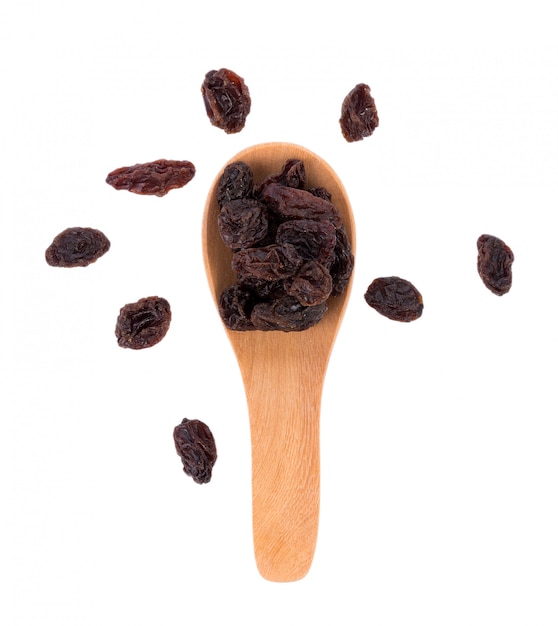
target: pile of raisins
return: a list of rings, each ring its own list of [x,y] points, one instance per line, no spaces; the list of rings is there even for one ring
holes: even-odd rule
[[[354,258],[345,227],[327,189],[323,188],[306,188],[306,174],[303,161],[299,159],[288,159],[280,171],[255,184],[252,170],[245,162],[237,161],[226,166],[217,184],[216,195],[219,211],[217,219],[219,232],[223,241],[232,250],[232,267],[238,280],[222,292],[219,301],[219,309],[223,322],[229,330],[246,331],[252,330],[289,332],[306,330],[319,322],[326,312],[328,299],[342,294],[347,287],[354,265]]]

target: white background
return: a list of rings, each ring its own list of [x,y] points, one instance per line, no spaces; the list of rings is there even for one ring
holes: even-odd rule
[[[3,0],[0,9],[1,392],[0,397],[0,622],[9,626],[62,626],[244,623],[249,625],[370,624],[381,626],[549,625],[558,623],[558,415],[556,399],[556,211],[558,196],[558,46],[551,2],[301,2],[294,3],[139,1],[91,2]],[[259,577],[252,555],[248,416],[240,375],[207,287],[201,253],[201,220],[207,190],[224,163],[241,149],[265,141],[292,141],[315,151],[336,169],[348,190],[357,226],[357,263],[351,299],[330,363],[323,396],[321,427],[322,497],[318,545],[310,573],[298,583],[274,584]],[[244,131],[229,136],[208,123],[199,90],[206,71],[228,66],[246,79],[254,103]],[[159,199],[116,191],[103,182],[111,169],[159,158],[190,159],[198,170],[190,184]],[[119,349],[113,331],[120,306],[152,294],[168,298],[174,317],[166,339],[152,349],[136,352]],[[184,417],[206,420],[216,436],[219,456],[211,483],[200,487],[184,475],[172,441],[172,429]],[[58,231],[75,225],[101,228],[113,243],[110,252],[89,268],[69,270],[48,267],[43,253]],[[425,307],[421,320],[403,325],[383,318],[365,304],[362,294],[374,277],[395,274],[411,280],[423,294]],[[500,299],[483,287],[476,270],[476,238],[486,232],[503,238],[515,252],[513,289]],[[338,121],[343,96],[359,81],[370,84],[381,122],[373,136],[353,145],[342,139]]]

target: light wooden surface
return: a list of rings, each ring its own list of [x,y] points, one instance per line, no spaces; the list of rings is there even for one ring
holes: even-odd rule
[[[329,301],[329,310],[318,325],[303,332],[258,331],[242,332],[225,329],[236,355],[244,383],[249,411],[252,451],[253,534],[256,562],[262,577],[273,581],[293,581],[302,578],[309,570],[315,550],[318,529],[320,482],[319,436],[321,396],[327,365],[345,309],[351,284],[345,294]],[[324,186],[331,192],[333,202],[340,212],[354,250],[355,246],[355,231],[352,211],[343,185],[331,167],[313,153],[298,145],[283,143],[268,143],[249,147],[228,161],[243,160],[253,168],[256,183],[267,175],[279,171],[288,158],[300,158],[304,161],[307,177],[307,186]],[[221,168],[210,191],[205,209],[202,233],[204,259],[209,285],[216,303],[223,289],[236,281],[231,266],[231,253],[222,242],[217,227],[218,207],[215,198],[215,188],[221,173]]]

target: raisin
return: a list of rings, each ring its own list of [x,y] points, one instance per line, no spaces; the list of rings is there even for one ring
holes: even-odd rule
[[[361,82],[355,86],[347,95],[344,99],[342,105],[340,123],[342,133],[347,142],[352,142],[359,141],[371,135],[379,124],[379,119],[374,99],[371,95],[369,86]]]
[[[333,284],[331,296],[336,296],[341,295],[347,287],[354,268],[354,257],[346,229],[343,225],[336,230],[336,244],[334,252],[334,260],[330,268]]]
[[[106,182],[117,190],[125,190],[142,195],[155,195],[161,197],[173,189],[185,186],[195,176],[195,167],[191,162],[174,160],[160,159],[156,161],[118,168],[108,174]]]
[[[284,332],[299,331],[305,330],[317,324],[323,317],[327,309],[327,303],[324,302],[315,306],[303,306],[295,297],[286,295],[285,297],[276,299],[271,302],[266,302],[258,303],[254,306],[251,317],[252,322],[257,330],[270,331],[279,330]]]
[[[226,327],[231,330],[245,331],[254,329],[250,316],[255,302],[253,294],[250,289],[239,283],[235,283],[223,291],[220,296],[218,306],[220,315]]]
[[[332,196],[330,192],[325,188],[323,187],[315,187],[313,188],[309,188],[308,190],[311,194],[329,201],[330,203],[332,200]]]
[[[264,238],[268,230],[268,220],[266,208],[257,200],[250,198],[239,198],[224,203],[220,210],[217,220],[219,232],[224,243],[233,250],[252,246]]]
[[[117,321],[115,332],[119,346],[136,350],[152,347],[164,338],[169,328],[171,320],[171,309],[167,300],[157,296],[152,296],[141,299],[134,303],[128,304],[121,308]]]
[[[226,166],[218,182],[216,190],[216,197],[219,207],[222,207],[223,203],[233,200],[250,197],[253,190],[253,173],[250,167],[245,163],[241,161],[237,161]]]
[[[212,476],[212,470],[217,458],[217,451],[214,437],[209,427],[201,420],[184,418],[180,424],[174,428],[173,437],[176,451],[182,461],[184,473],[193,479],[195,483],[202,484],[209,483]]]
[[[234,253],[232,261],[232,268],[240,278],[254,278],[269,281],[287,278],[293,276],[301,265],[303,261],[295,247],[289,243],[273,244],[263,247],[245,248]]]
[[[496,295],[500,296],[508,293],[512,285],[512,264],[514,260],[514,256],[512,250],[500,239],[494,236],[483,234],[477,239],[477,247],[478,251],[477,266],[478,272],[485,286]]]
[[[85,227],[72,227],[64,230],[56,236],[50,246],[46,249],[45,254],[46,261],[50,266],[67,268],[78,267],[84,267],[94,262],[107,252],[110,247],[110,242],[106,236],[100,231],[96,229]]]
[[[273,183],[266,186],[261,198],[282,219],[311,219],[321,221],[329,221],[337,227],[341,225],[341,221],[340,216],[335,206],[329,201],[313,194],[306,190],[287,187],[278,183]]]
[[[303,220],[291,220],[281,223],[277,229],[276,240],[279,243],[290,243],[295,246],[300,256],[306,260],[315,260],[325,265],[331,265],[335,257],[335,248],[337,241],[336,228],[330,223],[307,219]]]
[[[201,90],[205,108],[211,124],[223,130],[228,134],[240,132],[244,127],[246,120],[251,108],[251,96],[243,78],[229,69],[221,68],[222,69],[209,71],[205,76]]]
[[[286,291],[288,295],[293,296],[304,306],[313,306],[325,302],[330,295],[332,290],[332,278],[327,268],[316,261],[306,261],[296,273],[286,284]]]
[[[382,315],[390,319],[402,322],[410,322],[417,319],[422,315],[423,307],[423,298],[417,289],[407,280],[394,276],[390,277],[376,278],[369,286],[364,297],[369,306],[373,308]]]
[[[264,179],[264,180],[255,191],[256,196],[260,196],[268,185],[272,183],[277,183],[281,185],[298,189],[304,189],[306,182],[306,176],[305,167],[303,161],[299,159],[289,159],[284,164],[280,172],[271,175]]]

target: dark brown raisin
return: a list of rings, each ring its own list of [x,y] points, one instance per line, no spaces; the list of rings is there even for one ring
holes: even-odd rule
[[[367,303],[379,313],[384,316],[390,319],[402,322],[410,322],[417,319],[422,315],[423,307],[423,298],[417,289],[407,280],[395,276],[389,277],[376,278],[369,286],[364,297]]]
[[[316,196],[320,197],[331,202],[332,200],[332,196],[330,192],[325,188],[323,187],[316,187],[312,188],[309,188],[308,191],[312,194]]]
[[[303,260],[293,245],[288,243],[282,244],[273,244],[263,247],[246,248],[233,253],[232,267],[240,279],[254,278],[269,281],[273,281],[293,276],[301,265]]]
[[[155,195],[161,197],[173,189],[185,186],[195,176],[195,167],[191,162],[174,160],[160,159],[152,162],[118,168],[108,174],[106,182],[117,190],[125,190],[142,195]]]
[[[256,304],[253,309],[251,317],[252,322],[257,330],[270,331],[279,331],[288,332],[305,330],[317,324],[323,317],[327,309],[327,303],[324,302],[315,306],[303,306],[295,297],[286,295],[285,297],[275,299],[271,302],[265,302]]]
[[[171,312],[170,305],[166,299],[156,296],[152,296],[141,299],[134,303],[128,304],[121,308],[117,321],[115,332],[119,346],[136,350],[152,347],[164,338],[169,328],[171,320]]]
[[[306,176],[305,167],[303,161],[299,159],[290,159],[285,162],[280,172],[271,175],[265,178],[255,191],[256,196],[260,196],[268,184],[277,183],[285,186],[300,189],[304,189],[306,182]]]
[[[233,250],[252,246],[263,239],[268,231],[268,221],[267,210],[259,201],[249,198],[240,198],[225,202],[220,209],[217,220],[219,232],[224,243]]]
[[[209,71],[205,76],[201,89],[205,108],[211,124],[223,130],[228,134],[240,132],[244,127],[246,120],[251,108],[251,96],[243,78],[229,69],[221,68],[222,69]]]
[[[217,458],[217,451],[214,437],[208,426],[200,420],[184,418],[180,424],[174,428],[173,437],[176,451],[182,461],[184,473],[193,479],[195,483],[202,484],[209,483],[212,476],[212,470]]]
[[[363,83],[359,83],[347,94],[342,104],[340,123],[342,133],[345,139],[349,142],[359,141],[371,135],[379,124],[379,119],[375,103],[370,91],[370,87]]]
[[[218,182],[216,190],[216,196],[217,202],[220,207],[226,202],[242,198],[249,198],[253,190],[253,173],[250,167],[245,163],[241,161],[237,161],[226,166]]]
[[[306,260],[315,260],[327,266],[331,265],[335,257],[335,248],[337,241],[336,228],[329,222],[321,222],[314,220],[291,220],[281,223],[277,229],[276,240],[279,243],[290,243],[294,245],[302,258]]]
[[[64,230],[56,236],[50,246],[46,249],[45,254],[46,261],[50,266],[67,268],[80,267],[84,267],[94,262],[107,252],[110,247],[110,242],[106,236],[100,231],[96,229],[85,227],[72,227]]]
[[[315,195],[306,190],[288,187],[282,185],[277,183],[270,183],[265,189],[261,196],[263,201],[282,219],[309,219],[321,221],[329,221],[337,227],[341,225],[341,219],[336,207],[329,201]]]
[[[330,295],[332,290],[332,278],[327,268],[316,261],[312,260],[304,263],[292,278],[286,281],[286,294],[293,296],[304,306],[313,306],[325,302]]]
[[[496,295],[500,296],[508,293],[512,285],[512,264],[514,260],[514,256],[512,250],[500,239],[494,236],[483,234],[477,239],[477,247],[478,251],[477,266],[478,272],[485,286]]]
[[[334,252],[334,260],[330,268],[330,272],[333,280],[332,296],[337,296],[342,294],[346,289],[350,280],[354,267],[354,257],[346,229],[343,225],[337,229],[336,236],[336,244]]]
[[[255,301],[254,294],[249,288],[244,286],[239,283],[235,283],[223,291],[220,296],[218,306],[221,318],[226,327],[231,330],[246,331],[254,329],[250,317]]]

